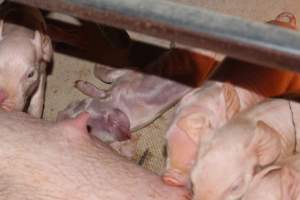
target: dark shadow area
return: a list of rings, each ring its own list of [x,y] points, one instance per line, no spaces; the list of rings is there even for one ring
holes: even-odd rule
[[[167,50],[153,45],[131,40],[126,32],[126,31],[119,29],[106,26],[100,25],[86,21],[80,20],[82,25],[78,26],[47,18],[48,32],[53,41],[55,47],[55,51],[68,55],[79,58],[119,68],[134,66],[140,68],[154,61]]]

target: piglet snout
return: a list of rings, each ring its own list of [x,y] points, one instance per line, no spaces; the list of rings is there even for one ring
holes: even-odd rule
[[[173,186],[185,186],[189,187],[189,185],[188,181],[184,175],[178,170],[174,169],[170,169],[165,172],[162,178],[164,182],[168,185]]]

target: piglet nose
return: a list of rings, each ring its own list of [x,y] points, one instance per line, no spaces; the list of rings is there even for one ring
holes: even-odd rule
[[[1,104],[7,99],[8,95],[6,91],[2,89],[0,89],[0,104]]]

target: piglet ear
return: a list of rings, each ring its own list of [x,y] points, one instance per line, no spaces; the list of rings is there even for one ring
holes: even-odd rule
[[[0,40],[4,39],[3,38],[3,30],[4,24],[4,20],[0,20]]]
[[[42,37],[39,31],[36,30],[34,33],[34,37],[32,41],[36,49],[37,55],[40,60],[42,57]]]
[[[41,34],[40,32],[36,30],[34,34],[34,36],[33,43],[36,48],[37,53],[39,58],[44,60],[46,62],[50,62],[52,58],[53,54],[53,49],[51,40],[49,36],[47,35]]]
[[[50,62],[53,56],[53,49],[52,42],[49,36],[48,35],[44,35],[42,42],[42,47],[41,45],[42,51],[42,57],[44,61],[49,62]]]
[[[202,132],[203,134],[207,129],[211,128],[211,124],[208,118],[204,116],[201,113],[197,112],[198,113],[193,113],[189,114],[178,121],[177,124],[178,128],[179,128],[183,131],[197,144],[199,143],[199,139]]]
[[[262,121],[258,121],[256,125],[256,127],[254,135],[248,147],[250,151],[250,152],[254,153],[258,160],[258,162],[260,166],[264,166],[270,164],[276,160],[280,154],[280,142],[279,133],[274,129],[264,122]]]
[[[282,198],[280,199],[289,200],[300,200],[300,172],[287,166],[284,166],[281,171],[281,184]]]
[[[237,92],[233,85],[229,83],[224,83],[223,86],[223,93],[225,102],[226,110],[226,117],[228,120],[230,119],[236,114],[240,111],[240,100]]]
[[[67,126],[72,127],[81,131],[86,132],[87,132],[87,122],[90,117],[90,114],[87,112],[83,112],[81,113],[77,116],[78,117],[66,119],[58,123],[61,124],[64,126]]]
[[[281,169],[281,166],[279,165],[271,165],[263,169],[256,174],[255,175],[252,181],[251,182],[250,188],[252,186],[254,186],[254,188],[257,184],[259,182],[266,176],[271,172],[275,170],[277,170]]]

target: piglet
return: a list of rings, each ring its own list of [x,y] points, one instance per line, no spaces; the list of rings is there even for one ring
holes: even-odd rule
[[[161,78],[154,75],[148,75],[135,71],[127,69],[119,69],[115,70],[111,68],[102,66],[95,66],[95,76],[107,83],[113,83],[109,90],[102,90],[88,82],[84,81],[76,81],[76,87],[85,94],[91,97],[83,100],[72,103],[64,110],[58,113],[58,120],[75,117],[80,113],[84,111],[89,112],[92,116],[88,123],[91,129],[91,133],[103,141],[111,142],[115,140],[125,140],[130,138],[130,132],[145,126],[154,120],[178,101],[183,96],[188,92],[191,88],[182,84],[166,79]]]
[[[88,118],[90,117],[88,113],[83,113],[75,118],[62,121],[58,123],[50,122],[35,118],[30,117],[28,114],[11,112],[11,113],[0,112],[0,174],[1,178],[0,183],[0,194],[2,199],[14,200],[23,199],[38,199],[42,200],[55,199],[65,199],[88,200],[102,199],[111,200],[130,200],[134,199],[157,200],[169,199],[176,200],[187,200],[190,195],[185,189],[171,187],[164,185],[159,176],[154,174],[119,156],[110,149],[103,143],[88,134],[86,127]]]
[[[46,32],[46,24],[39,10],[38,9],[26,6],[7,3],[0,7],[1,14],[0,29],[0,107],[8,111],[16,110],[17,111],[26,111],[36,117],[41,117],[43,109],[45,84],[46,78],[46,63],[51,61],[52,53],[52,47],[50,39]],[[27,109],[27,104],[29,105]]]
[[[299,153],[295,155],[290,157],[281,163],[279,164],[270,166],[264,169],[255,176],[242,200],[295,200],[300,199],[300,158]]]
[[[213,130],[223,125],[237,113],[244,109],[253,105],[263,99],[263,97],[245,89],[239,87],[235,87],[228,83],[224,83],[213,81],[208,81],[201,87],[193,90],[183,97],[177,106],[174,114],[174,118],[166,133],[167,143],[167,152],[168,154],[166,166],[166,170],[163,176],[163,180],[169,185],[184,186],[189,186],[189,179],[191,168],[193,167],[196,157],[198,145],[210,139]]]
[[[286,100],[278,99],[273,100],[267,100],[255,106],[240,113],[226,124],[212,133],[213,136],[209,142],[202,143],[198,150],[197,160],[192,170],[191,177],[193,185],[194,199],[199,200],[203,199],[208,200],[217,200],[238,199],[245,193],[253,177],[261,168],[279,161],[292,154],[296,151],[297,137],[296,133],[299,133],[300,111],[300,104]]]
[[[300,74],[289,71],[260,66],[230,58],[226,58],[218,67],[215,72],[211,77],[210,83],[205,84],[201,87],[192,91],[183,98],[178,105],[176,111],[175,116],[168,129],[166,134],[168,154],[166,170],[163,176],[164,181],[168,184],[180,186],[188,186],[190,171],[196,159],[197,148],[200,142],[208,137],[210,132],[217,128],[221,127],[237,113],[246,108],[252,106],[267,97],[271,97],[288,93],[297,93],[300,89]],[[268,23],[292,29],[296,29],[296,20],[294,15],[290,13],[284,12],[277,16],[275,20],[269,21]],[[240,99],[240,106],[233,104],[235,96]]]

